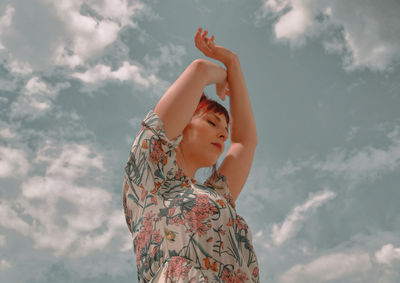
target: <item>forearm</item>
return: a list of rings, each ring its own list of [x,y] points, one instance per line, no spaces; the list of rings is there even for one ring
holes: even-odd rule
[[[167,138],[171,140],[181,134],[185,126],[189,123],[196,108],[199,102],[205,86],[206,86],[206,72],[204,67],[197,59],[190,64],[178,78],[168,89],[161,98],[155,107],[154,112],[159,116],[163,123],[166,131]]]
[[[205,80],[205,84],[208,85],[214,84],[222,82],[226,80],[227,74],[226,70],[218,64],[208,60],[202,59],[198,59],[195,61],[199,61],[200,65],[204,72]]]
[[[245,82],[238,57],[235,53],[231,60],[226,64],[227,72],[227,78],[230,90],[230,104],[231,126],[231,141],[246,144],[257,145],[257,134],[254,116],[253,113]]]

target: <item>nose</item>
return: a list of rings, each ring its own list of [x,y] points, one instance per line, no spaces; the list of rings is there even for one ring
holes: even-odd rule
[[[227,138],[227,134],[225,129],[221,130],[220,129],[219,135],[218,133],[220,140],[221,138],[223,142],[225,142]]]

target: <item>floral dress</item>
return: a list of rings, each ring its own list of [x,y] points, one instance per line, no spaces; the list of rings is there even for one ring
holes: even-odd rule
[[[165,129],[161,120],[157,114],[150,110],[142,123],[142,127],[134,141],[126,167],[123,189],[123,204],[127,225],[132,234],[139,282],[259,282],[259,271],[257,259],[252,243],[251,231],[243,218],[236,213],[235,204],[227,186],[226,177],[217,172],[213,174],[202,184],[186,176],[176,163],[176,148],[182,139],[182,134],[172,141],[165,136]]]

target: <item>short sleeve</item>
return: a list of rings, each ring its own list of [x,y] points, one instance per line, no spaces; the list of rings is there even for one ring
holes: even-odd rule
[[[163,123],[157,114],[152,110],[150,110],[142,122],[142,127],[134,141],[125,171],[128,178],[132,183],[151,193],[155,194],[165,181],[167,176],[178,169],[175,158],[176,155],[173,149],[177,147],[182,139],[182,134],[173,140],[170,140],[166,137],[165,130]]]
[[[178,169],[176,162],[176,154],[173,149],[177,147],[182,139],[182,134],[173,140],[169,140],[165,134],[165,129],[161,120],[157,114],[150,110],[142,122],[142,126],[133,143],[127,163],[125,167],[125,176],[123,184],[123,203],[126,220],[128,227],[131,232],[135,232],[136,222],[140,216],[139,210],[143,208],[146,197],[150,192],[154,196],[162,194],[160,189],[162,188],[167,179],[172,179]]]
[[[227,182],[226,176],[221,173],[217,170],[211,174],[204,183],[204,184],[208,186],[212,186],[218,194],[226,199],[228,203],[233,207],[231,208],[235,208],[235,202],[229,190],[229,188]]]

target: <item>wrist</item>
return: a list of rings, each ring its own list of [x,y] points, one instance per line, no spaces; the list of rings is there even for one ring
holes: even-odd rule
[[[223,63],[227,69],[233,65],[239,62],[239,59],[237,54],[233,52],[232,51],[229,57],[228,55],[228,58]]]

